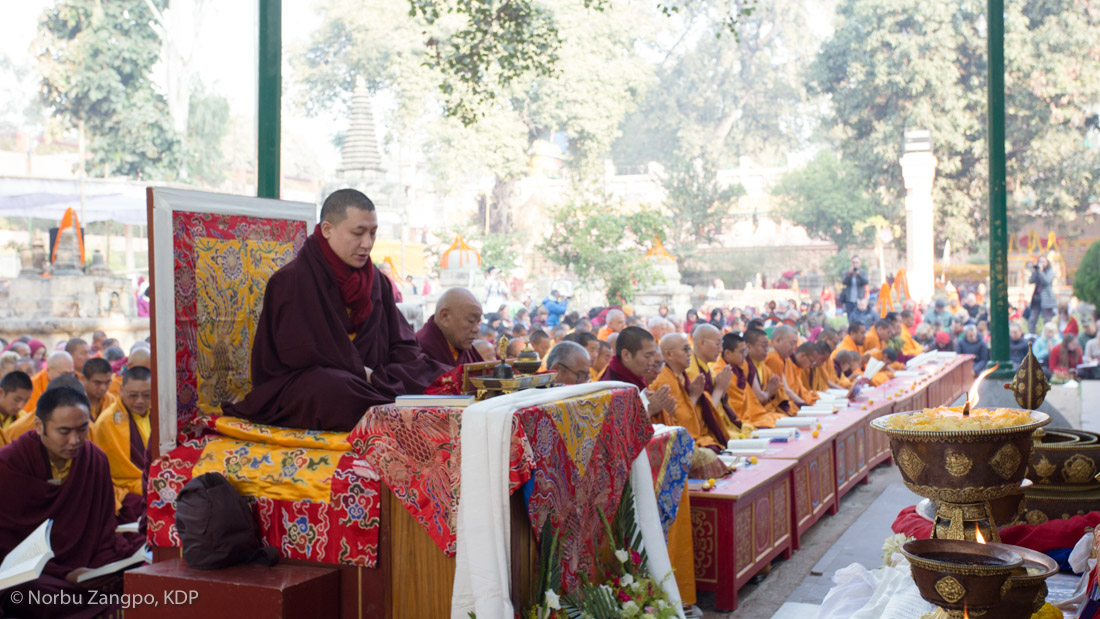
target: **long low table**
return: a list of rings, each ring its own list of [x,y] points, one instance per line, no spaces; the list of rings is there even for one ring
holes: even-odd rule
[[[950,404],[967,391],[973,381],[973,364],[971,356],[961,355],[923,377],[898,377],[874,389],[867,389],[845,409],[819,420],[822,426],[816,439],[810,430],[800,432],[800,438],[786,442],[773,442],[755,465],[719,480],[715,488],[704,492],[699,481],[689,485],[694,540],[697,589],[715,591],[717,609],[724,611],[737,608],[737,590],[776,557],[800,549],[802,536],[827,513],[836,514],[842,497],[858,484],[868,483],[870,470],[881,463],[893,463],[887,437],[869,426],[872,420],[888,414]],[[787,510],[782,528],[776,522],[776,514],[765,529],[761,501],[766,499],[771,510],[782,504]]]

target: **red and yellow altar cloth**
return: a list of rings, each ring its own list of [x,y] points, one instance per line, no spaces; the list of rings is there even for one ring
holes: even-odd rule
[[[381,517],[379,481],[369,466],[351,453],[345,433],[296,430],[265,426],[230,417],[200,418],[213,432],[185,442],[151,464],[147,491],[148,538],[156,546],[177,547],[181,544],[175,525],[175,499],[182,487],[195,476],[210,472],[220,472],[252,503],[265,543],[277,548],[284,558],[370,567],[377,565],[378,529]]]
[[[691,467],[694,442],[686,429],[678,426],[659,426],[646,446],[646,451],[652,473],[661,523],[667,540],[669,532],[678,515]]]
[[[600,511],[610,517],[617,509],[633,460],[645,447],[653,432],[635,389],[612,389],[522,409],[513,415],[509,478],[510,492],[532,479],[528,510],[536,536],[548,517],[560,533],[564,583],[573,587],[580,572],[595,577],[596,553],[604,532]],[[462,409],[434,408],[403,408],[391,405],[371,408],[348,438],[354,451],[368,462],[442,551],[453,557],[456,547],[458,492],[461,484],[459,443]],[[673,485],[677,477],[674,473],[667,482]],[[681,453],[674,449],[669,456]]]

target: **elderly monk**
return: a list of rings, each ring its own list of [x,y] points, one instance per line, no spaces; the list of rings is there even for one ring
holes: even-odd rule
[[[876,387],[885,383],[893,377],[893,373],[890,369],[890,362],[883,354],[885,348],[881,345],[866,349],[868,353],[877,360],[886,362],[886,366],[871,378],[871,386]],[[888,342],[892,335],[893,327],[889,321],[885,319],[881,319],[875,323],[873,329],[867,336],[868,346],[872,340],[871,335],[874,334],[874,342],[883,343]]]
[[[4,376],[0,381],[0,446],[6,445],[9,441],[6,435],[7,431],[14,425],[21,415],[31,415],[21,411],[33,392],[33,385],[31,379],[26,373],[19,371],[13,371]]]
[[[0,611],[6,616],[29,617],[90,617],[109,614],[112,608],[88,606],[97,602],[85,589],[104,589],[101,578],[77,586],[76,578],[86,571],[129,556],[143,543],[143,536],[118,535],[109,465],[106,456],[87,439],[90,423],[87,398],[77,389],[62,387],[45,391],[38,401],[33,429],[0,451],[0,496],[9,497],[0,503],[0,556],[4,556],[47,519],[53,519],[49,542],[54,555],[46,564],[39,578],[7,591],[0,598]],[[38,595],[55,595],[67,593],[70,601],[63,606],[33,603]]]
[[[811,404],[817,400],[817,396],[802,385],[801,371],[794,357],[798,344],[797,332],[791,327],[786,325],[780,325],[773,330],[771,341],[773,350],[764,361],[772,372],[782,378],[782,388],[790,404],[789,414],[795,414],[799,407]]]
[[[648,329],[657,342],[666,334],[677,330],[675,326],[667,319],[660,317],[654,317],[647,322]]]
[[[93,421],[97,419],[103,411],[118,402],[118,397],[108,392],[114,376],[109,363],[105,359],[94,357],[87,360],[83,365],[80,380],[84,388],[90,403],[90,413]]]
[[[421,393],[449,367],[424,355],[410,326],[396,306],[391,288],[376,271],[369,257],[379,225],[374,204],[360,191],[345,188],[330,195],[322,206],[319,223],[298,256],[276,272],[268,282],[251,352],[251,392],[240,402],[222,404],[226,414],[270,425],[317,430],[349,431],[371,406],[393,402],[398,395]]]
[[[150,457],[148,448],[151,431],[151,373],[146,368],[134,367],[123,372],[123,383],[120,400],[102,413],[92,426],[92,441],[106,453],[110,464],[112,478],[115,489],[116,507],[120,520],[127,522],[137,521],[145,511],[143,477],[146,473]]]
[[[616,309],[610,309],[606,315],[606,324],[600,329],[597,338],[602,341],[607,341],[609,336],[613,333],[620,333],[626,326],[626,316],[623,311]]]
[[[33,389],[31,397],[25,405],[23,410],[28,413],[33,413],[36,407],[37,401],[52,380],[62,375],[75,375],[75,369],[72,356],[66,351],[55,351],[47,357],[46,366],[32,377]]]
[[[588,382],[590,378],[591,362],[587,351],[577,343],[569,341],[564,341],[554,346],[545,360],[548,370],[557,372],[556,382],[565,385],[574,385]]]
[[[692,339],[693,349],[687,373],[688,379],[693,380],[698,375],[704,376],[705,390],[710,396],[720,422],[725,428],[727,435],[736,436],[739,432],[741,423],[736,412],[729,399],[727,391],[733,375],[733,368],[726,367],[715,370],[713,366],[720,358],[722,333],[710,323],[701,323],[692,330]]]
[[[832,355],[832,350],[831,345],[819,338],[816,344],[815,366],[822,376],[825,383],[829,389],[850,389],[850,383],[844,383],[838,375],[836,365]]]
[[[418,332],[416,336],[421,348],[428,357],[450,368],[459,365],[481,362],[482,358],[472,346],[479,333],[482,315],[482,306],[475,296],[466,288],[451,288],[444,292],[436,303],[435,312]]]
[[[774,427],[775,419],[785,416],[771,405],[780,384],[777,376],[764,385],[760,384],[759,373],[750,374],[748,367],[748,347],[744,337],[737,333],[728,333],[722,337],[722,356],[713,367],[718,368],[729,367],[733,375],[727,389],[727,398],[743,424],[762,427]],[[768,338],[764,334],[761,339],[766,343]],[[764,367],[764,373],[771,372]],[[767,391],[764,387],[770,387],[771,391]]]
[[[684,427],[691,435],[697,447],[706,447],[718,452],[725,449],[729,436],[717,413],[708,393],[705,389],[705,378],[698,374],[693,381],[688,378],[686,371],[691,362],[692,348],[688,341],[687,336],[681,333],[666,334],[661,340],[660,347],[665,360],[665,366],[659,373],[655,381],[650,386],[651,390],[668,386],[675,403],[671,416],[672,424]]]
[[[87,342],[80,338],[71,338],[66,344],[64,350],[70,354],[73,360],[74,368],[79,369],[83,368],[84,363],[91,357],[91,350]]]
[[[657,358],[660,353],[651,334],[640,327],[626,327],[617,335],[615,353],[600,378],[603,381],[618,381],[628,383],[637,387],[642,395],[647,407],[647,412],[654,421],[668,425],[669,419],[666,414],[674,405],[670,389],[666,387],[651,389],[647,387],[645,376],[657,368]]]
[[[920,343],[916,342],[911,333],[915,327],[916,321],[914,311],[906,309],[900,313],[900,334],[903,344],[901,351],[901,355],[911,358],[924,353],[923,347]]]

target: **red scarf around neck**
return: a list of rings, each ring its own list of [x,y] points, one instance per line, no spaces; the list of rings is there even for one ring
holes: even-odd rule
[[[618,355],[613,355],[600,380],[618,380],[632,384],[644,391],[646,387],[644,380],[635,374],[623,364]]]
[[[320,223],[315,228],[313,235],[317,240],[326,259],[346,305],[349,309],[349,316],[351,320],[351,327],[348,333],[356,333],[360,327],[370,315],[373,308],[371,299],[371,295],[375,274],[372,262],[369,258],[363,268],[354,269],[346,263],[335,253],[322,233]]]

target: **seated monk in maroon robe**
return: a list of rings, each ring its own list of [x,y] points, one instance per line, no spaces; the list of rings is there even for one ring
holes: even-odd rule
[[[415,334],[395,304],[392,288],[377,271],[369,259],[379,224],[373,203],[361,192],[347,188],[330,194],[322,206],[321,221],[298,255],[269,279],[251,353],[251,392],[240,402],[223,404],[224,413],[264,424],[302,429],[350,431],[371,406],[393,402],[397,395],[419,394],[448,368],[425,356],[415,338]]]
[[[635,385],[646,400],[648,414],[658,422],[663,411],[674,409],[675,404],[668,386],[663,386],[656,390],[647,389],[644,376],[655,368],[656,360],[660,352],[651,333],[639,327],[633,326],[621,329],[615,342],[615,354],[599,378],[600,381],[619,381]]]
[[[0,556],[5,556],[48,518],[53,520],[49,541],[54,554],[38,579],[4,591],[0,598],[0,611],[4,616],[27,617],[94,617],[112,610],[110,606],[92,605],[87,589],[121,592],[121,579],[117,574],[76,584],[76,578],[83,572],[129,556],[143,543],[143,535],[116,535],[115,499],[109,464],[104,453],[87,440],[90,424],[89,402],[83,393],[67,386],[47,390],[36,404],[35,428],[0,450],[0,495],[6,498],[0,502]],[[49,594],[83,594],[84,603],[32,604],[32,590],[38,600]]]
[[[417,333],[417,339],[424,353],[432,359],[451,368],[461,365],[481,362],[482,358],[473,345],[479,334],[482,315],[482,306],[475,296],[466,288],[450,288],[437,301],[435,312]]]

